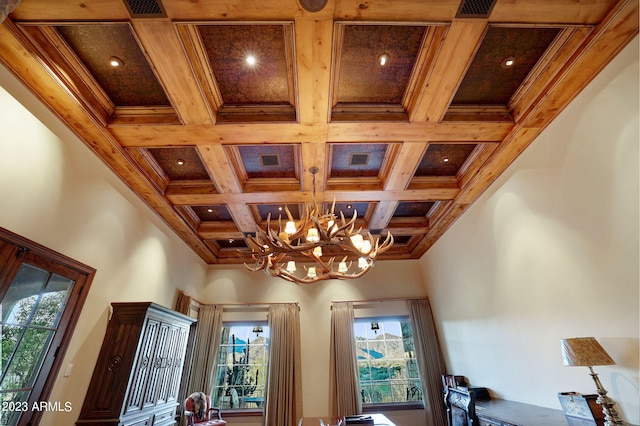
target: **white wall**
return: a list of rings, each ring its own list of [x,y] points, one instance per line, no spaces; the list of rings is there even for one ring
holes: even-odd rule
[[[205,303],[262,303],[299,302],[301,327],[303,416],[326,416],[329,412],[329,362],[331,307],[331,301],[367,300],[403,297],[424,297],[426,293],[418,261],[399,261],[395,262],[378,262],[372,271],[362,278],[351,281],[327,281],[305,286],[266,276],[261,272],[251,273],[243,266],[211,266],[208,272],[205,286],[196,298]],[[399,426],[412,426],[426,423],[423,410],[387,412],[387,416]],[[356,308],[356,316],[369,316],[374,312],[383,315],[401,314],[406,305],[384,302],[367,308],[367,314]],[[262,418],[227,419],[232,425],[260,425]]]
[[[564,391],[595,393],[595,387],[586,367],[563,367],[560,352],[560,338],[595,336],[618,364],[595,368],[609,394],[617,403],[623,418],[632,424],[639,424],[639,223],[638,42],[637,37],[539,137],[421,259],[428,290],[445,348],[450,372],[467,376],[473,385],[488,387],[498,397],[560,409],[556,393]]]
[[[72,425],[78,417],[105,332],[109,303],[116,301],[152,301],[165,306],[173,306],[177,286],[192,292],[203,284],[206,265],[139,199],[87,148],[4,69],[0,66],[0,226],[95,268],[97,272],[51,396],[49,401],[73,404],[70,413],[46,413],[42,425]],[[72,374],[65,379],[62,375],[68,363],[73,363]],[[16,99],[32,111],[37,117],[28,112]]]

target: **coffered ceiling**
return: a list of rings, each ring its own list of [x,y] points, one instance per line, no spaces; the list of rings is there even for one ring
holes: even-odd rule
[[[359,225],[375,234],[391,232],[396,243],[381,259],[419,259],[603,67],[638,33],[638,0],[499,0],[495,1],[331,0],[319,12],[308,12],[295,0],[196,0],[56,0],[23,0],[0,28],[0,61],[11,70],[208,264],[252,262],[244,237],[288,207],[294,216],[303,215],[304,203],[316,199],[326,210],[335,199],[336,209],[351,217],[356,210]],[[314,189],[311,167],[318,167]]]

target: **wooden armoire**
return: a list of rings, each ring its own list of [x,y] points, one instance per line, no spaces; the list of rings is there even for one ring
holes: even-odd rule
[[[113,311],[79,418],[75,425],[110,426],[167,426],[175,424],[176,409],[180,402],[178,396],[186,364],[190,364],[190,355],[196,324],[194,319],[150,302],[138,303],[112,303]]]

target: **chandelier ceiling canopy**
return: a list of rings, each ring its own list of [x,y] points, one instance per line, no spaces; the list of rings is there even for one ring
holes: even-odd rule
[[[393,245],[394,238],[389,231],[383,242],[369,232],[356,227],[357,212],[355,210],[352,218],[346,219],[342,211],[339,218],[335,213],[335,199],[327,213],[322,213],[315,196],[315,178],[318,168],[314,167],[308,169],[313,176],[313,201],[304,205],[303,217],[299,221],[294,220],[288,206],[284,208],[288,220],[283,224],[282,216],[278,218],[277,225],[272,224],[270,214],[267,219],[266,230],[257,228],[255,237],[250,235],[247,239],[255,264],[251,266],[245,264],[252,272],[263,271],[268,275],[282,278],[288,281],[303,284],[310,284],[321,280],[338,279],[355,279],[363,276],[373,267],[377,256],[386,251]],[[296,260],[305,264],[301,266],[296,264]]]

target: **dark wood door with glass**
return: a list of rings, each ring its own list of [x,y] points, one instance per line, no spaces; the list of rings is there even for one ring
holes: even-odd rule
[[[0,279],[1,315],[0,380],[1,426],[38,425],[43,411],[54,409],[58,410],[73,409],[63,401],[48,401],[49,396],[85,298],[94,270],[0,228]]]

